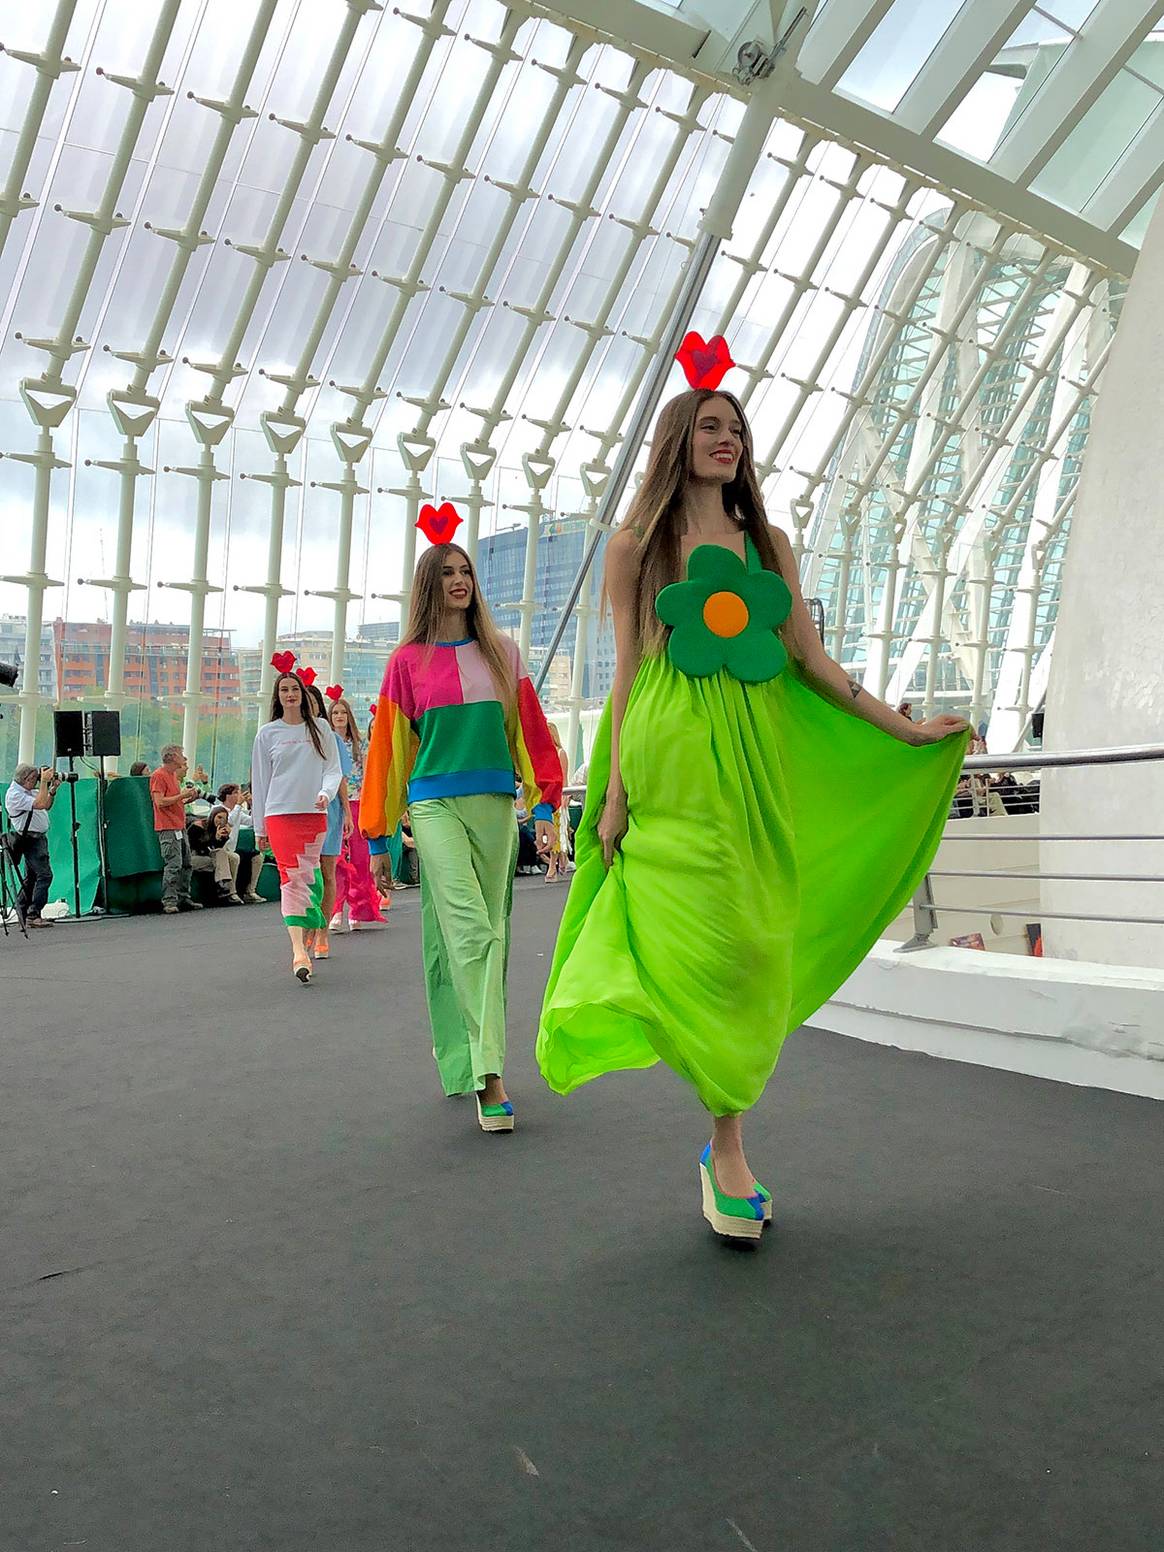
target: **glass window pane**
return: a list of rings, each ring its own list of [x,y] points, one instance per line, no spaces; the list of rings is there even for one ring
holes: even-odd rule
[[[840,90],[888,111],[894,109],[962,6],[964,0],[897,0],[839,82]]]

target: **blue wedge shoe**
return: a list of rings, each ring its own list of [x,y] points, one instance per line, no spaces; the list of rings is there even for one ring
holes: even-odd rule
[[[701,1154],[699,1162],[702,1193],[703,1215],[717,1234],[734,1241],[756,1243],[762,1235],[766,1219],[765,1208],[771,1206],[760,1193],[760,1188],[750,1197],[731,1196],[721,1190],[716,1179],[710,1141]]]
[[[764,1220],[766,1226],[772,1224],[772,1195],[759,1181],[754,1181],[756,1194],[762,1198],[764,1207]]]
[[[484,1132],[512,1132],[514,1128],[514,1107],[511,1101],[507,1100],[499,1104],[483,1105],[479,1093],[476,1097],[479,1128]]]

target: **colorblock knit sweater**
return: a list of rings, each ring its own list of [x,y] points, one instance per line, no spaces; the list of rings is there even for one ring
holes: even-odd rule
[[[383,853],[407,805],[427,799],[490,793],[515,795],[515,774],[525,786],[526,805],[536,818],[549,819],[562,800],[561,765],[533,686],[515,646],[509,643],[517,686],[517,714],[513,728],[507,728],[505,712],[487,664],[475,639],[426,645],[412,643],[398,649],[389,662],[368,746],[359,820],[373,854]]]

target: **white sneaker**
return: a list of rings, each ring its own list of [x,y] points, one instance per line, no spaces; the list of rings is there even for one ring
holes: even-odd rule
[[[385,920],[376,919],[369,921],[350,921],[350,932],[373,930],[382,930],[386,928],[388,924]]]
[[[343,910],[335,913],[332,917],[329,924],[329,930],[333,932],[341,933],[349,930],[349,926],[345,921],[345,914]]]
[[[266,903],[264,897],[253,891],[250,891],[243,897],[246,903]]]

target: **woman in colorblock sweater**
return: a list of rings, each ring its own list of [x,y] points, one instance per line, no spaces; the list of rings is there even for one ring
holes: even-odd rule
[[[428,549],[416,567],[407,632],[388,665],[366,758],[360,816],[378,881],[387,882],[387,844],[407,806],[421,864],[423,956],[436,1062],[445,1094],[475,1092],[482,1131],[512,1131],[514,1114],[502,1078],[506,1036],[505,982],[517,833],[513,801],[515,772],[522,779],[543,854],[552,847],[552,814],[561,801],[561,770],[539,702],[514,645],[493,625],[469,556],[455,544]]]
[[[321,909],[323,886],[320,858],[327,825],[327,807],[339,790],[342,774],[336,741],[327,722],[312,716],[300,680],[289,672],[276,678],[268,721],[257,733],[252,752],[252,812],[257,849],[261,853],[269,839],[279,867],[283,916],[293,947],[293,972],[303,985],[310,983],[312,972],[304,941],[304,931],[326,926]]]

